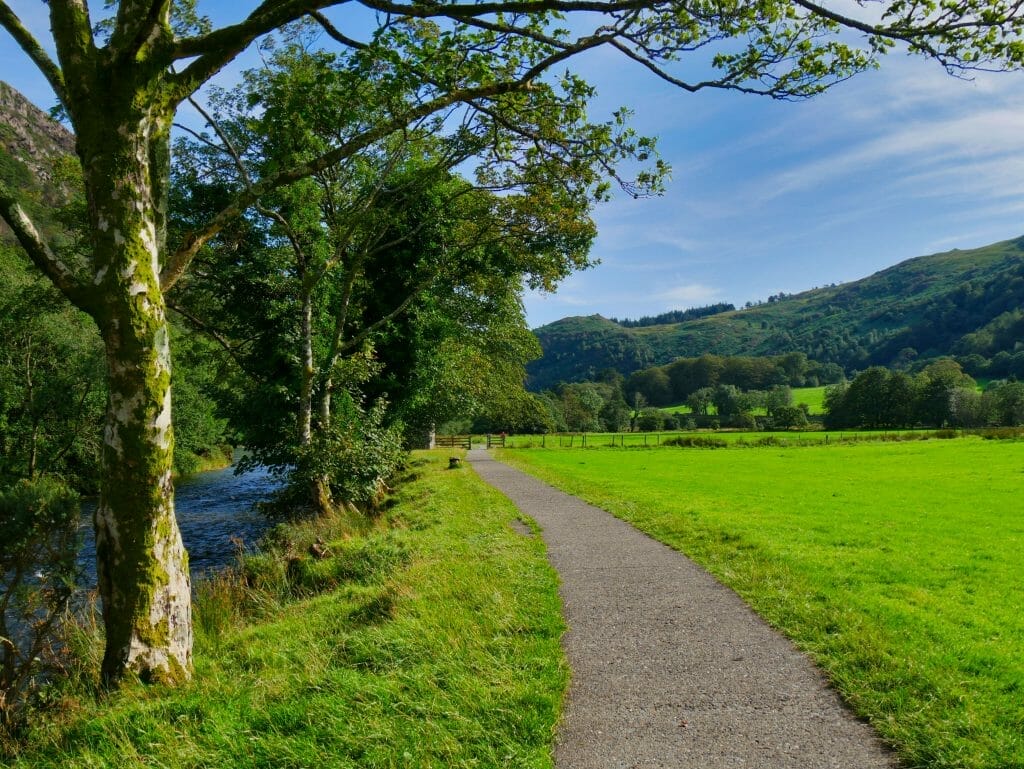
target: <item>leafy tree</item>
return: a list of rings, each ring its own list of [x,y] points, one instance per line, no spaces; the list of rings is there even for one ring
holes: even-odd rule
[[[334,389],[351,385],[336,378],[342,360],[371,342],[381,366],[364,384],[369,398],[387,397],[391,422],[400,419],[416,434],[460,414],[486,413],[490,422],[538,427],[535,410],[521,388],[523,362],[536,355],[536,343],[527,331],[518,299],[521,284],[550,288],[571,270],[586,267],[593,227],[587,215],[590,188],[601,170],[590,164],[537,163],[499,176],[494,159],[484,155],[476,169],[476,186],[452,174],[452,168],[486,147],[467,130],[446,137],[434,121],[424,121],[366,152],[256,202],[263,242],[243,249],[230,242],[210,250],[210,258],[269,280],[284,267],[285,278],[264,309],[240,306],[219,284],[219,268],[180,284],[173,305],[199,326],[236,340],[261,335],[260,355],[236,354],[235,359],[252,375],[246,388],[285,394],[294,429],[266,430],[264,410],[235,410],[253,459],[311,482],[310,497],[322,511],[332,507],[332,481],[305,473],[297,459],[330,425]],[[187,161],[179,174],[189,213],[210,199],[209,187],[242,187],[266,165],[286,165],[326,144],[349,123],[365,120],[403,97],[364,80],[360,84],[367,94],[357,111],[345,100],[322,97],[351,87],[352,73],[331,54],[308,52],[305,30],[300,29],[235,91],[218,95],[214,112],[202,111],[216,137],[201,135],[179,149]],[[275,349],[274,361],[295,361],[290,365],[267,367],[266,347]],[[500,125],[487,141],[514,142]],[[254,392],[241,405],[265,401]]]
[[[646,401],[655,406],[663,406],[670,405],[673,400],[673,395],[669,377],[664,368],[658,367],[636,372],[628,378],[624,386],[627,396],[630,397],[636,393],[642,394]]]
[[[737,386],[730,384],[720,384],[713,391],[712,399],[718,415],[726,418],[741,414],[748,413],[762,404],[763,394],[753,391],[743,392]]]
[[[951,359],[944,359],[931,364],[921,371],[918,376],[918,400],[916,408],[917,417],[923,423],[941,426],[953,420],[952,405],[953,392],[959,388],[975,389],[976,384],[972,378],[963,372],[959,364]]]
[[[779,409],[792,405],[792,391],[788,385],[776,385],[766,392],[764,398],[764,403],[768,416],[774,416]]]
[[[636,426],[639,431],[648,432],[662,430],[664,423],[664,413],[656,408],[645,408],[640,413],[636,419]]]
[[[799,429],[808,426],[808,415],[805,403],[798,406],[786,405],[776,408],[772,415],[772,423],[775,428],[780,429]]]
[[[602,426],[599,415],[604,403],[599,393],[593,388],[583,384],[575,384],[565,386],[562,395],[563,415],[567,429],[571,431],[588,432],[595,432],[600,430]]]
[[[189,2],[122,0],[104,6],[113,14],[97,23],[81,0],[49,0],[52,47],[40,44],[5,0],[0,0],[0,23],[47,79],[74,129],[88,206],[89,254],[81,260],[44,240],[7,184],[0,186],[0,212],[34,262],[73,303],[94,318],[105,346],[108,397],[100,499],[96,517],[98,569],[107,645],[102,676],[113,684],[130,668],[147,680],[185,678],[191,667],[191,611],[187,559],[174,518],[172,482],[171,363],[165,298],[205,244],[266,192],[329,168],[425,117],[466,104],[463,115],[450,114],[446,126],[493,125],[510,120],[521,128],[522,144],[493,148],[513,163],[584,158],[595,144],[608,148],[607,161],[651,149],[620,130],[622,122],[583,128],[583,107],[591,89],[572,75],[545,80],[544,75],[580,51],[611,47],[686,89],[725,88],[789,99],[809,96],[871,65],[876,55],[900,42],[951,69],[1022,62],[1020,6],[996,0],[980,8],[975,4],[889,3],[861,18],[839,14],[811,3],[759,2],[695,8],[652,2],[517,2],[429,4],[363,0],[357,4],[376,13],[377,27],[366,40],[357,40],[319,13],[333,3],[264,0],[240,22],[213,30]],[[311,14],[345,52],[354,106],[360,102],[359,84],[383,71],[382,85],[395,93],[417,93],[413,104],[404,99],[307,158],[271,170],[229,200],[213,218],[168,248],[167,235],[171,125],[177,107],[262,35]],[[711,72],[705,81],[687,82],[665,70],[666,63],[696,53],[710,55],[691,71]],[[852,28],[866,36],[863,50],[846,43],[841,31]],[[554,21],[561,13],[573,13],[573,24]],[[639,180],[641,191],[658,180],[649,175]]]
[[[985,393],[991,396],[993,403],[994,417],[998,424],[1009,426],[1019,426],[1024,424],[1024,383],[1016,381],[1000,383]]]
[[[894,427],[909,427],[915,424],[918,420],[916,409],[918,383],[907,374],[901,371],[892,371],[889,375],[884,387],[883,401],[885,405],[885,424]]]
[[[0,478],[8,481],[21,478],[33,479],[43,475],[57,476],[82,491],[94,491],[99,465],[101,424],[105,394],[102,384],[103,352],[89,319],[69,305],[47,280],[35,274],[11,248],[0,244],[0,428]]]
[[[686,404],[694,414],[707,415],[714,404],[714,388],[710,387],[700,387],[689,395],[686,400]]]
[[[618,432],[628,428],[630,420],[630,410],[620,391],[616,390],[612,397],[606,400],[599,413],[602,429],[611,432]]]
[[[975,428],[984,427],[992,423],[993,413],[993,405],[991,396],[977,392],[975,389],[957,388],[950,392],[949,400],[950,424],[963,428]]]
[[[563,406],[561,398],[551,391],[546,391],[538,396],[540,402],[543,406],[547,414],[552,431],[557,432],[565,432],[568,428],[565,419]]]

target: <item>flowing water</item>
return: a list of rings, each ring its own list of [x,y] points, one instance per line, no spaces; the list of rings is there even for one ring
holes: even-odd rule
[[[175,481],[175,509],[184,544],[189,554],[190,570],[194,578],[232,564],[237,550],[235,542],[239,540],[249,549],[271,525],[265,516],[255,510],[256,503],[267,499],[279,485],[279,480],[261,467],[237,476],[230,467],[181,478]],[[94,587],[96,583],[95,566],[95,546],[92,523],[94,503],[83,504],[82,528],[85,542],[79,557],[83,572],[82,586]]]

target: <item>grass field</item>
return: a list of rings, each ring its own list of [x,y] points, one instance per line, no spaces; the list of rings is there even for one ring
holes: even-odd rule
[[[901,440],[925,440],[940,434],[954,437],[958,434],[954,431],[914,430],[784,431],[770,432],[725,429],[713,431],[706,430],[688,431],[663,431],[648,433],[575,433],[540,435],[515,435],[506,437],[506,448],[527,448],[566,449],[616,447],[634,448],[659,446],[674,440],[691,441],[708,448],[729,446],[761,448],[765,445],[802,446],[825,444]],[[474,446],[486,446],[486,438],[474,438]]]
[[[825,386],[817,387],[792,388],[792,405],[798,405],[802,403],[807,403],[811,416],[819,416],[824,414],[824,400]],[[661,410],[671,413],[680,414],[686,414],[691,413],[691,409],[684,404],[663,407]],[[754,414],[765,414],[764,409],[755,409]],[[713,406],[710,413],[714,413]]]
[[[387,512],[390,526],[377,526],[354,537],[328,538],[329,558],[305,563],[295,578],[311,595],[280,603],[267,596],[247,621],[226,623],[209,589],[199,607],[194,681],[176,690],[134,685],[100,702],[80,695],[35,722],[19,755],[0,756],[0,766],[27,769],[87,767],[237,768],[496,767],[550,769],[552,736],[568,677],[559,643],[563,630],[556,576],[547,564],[541,540],[512,531],[516,508],[467,469],[443,470],[448,451],[420,455],[419,479],[402,486],[397,505]]]
[[[501,457],[616,514],[699,561],[816,659],[855,711],[870,720],[909,767],[1020,769],[1024,762],[1024,442],[969,439],[708,450],[685,449],[553,451],[505,450]]]
[[[824,405],[825,386],[817,387],[795,388],[792,390],[793,404],[797,405],[804,403],[808,404],[810,415],[820,415],[824,414]]]

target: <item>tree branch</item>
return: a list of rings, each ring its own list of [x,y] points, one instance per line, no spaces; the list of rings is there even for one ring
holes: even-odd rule
[[[180,248],[170,256],[161,273],[161,286],[165,291],[176,283],[200,249],[228,223],[268,192],[317,173],[345,159],[414,121],[437,112],[456,103],[467,103],[473,100],[498,96],[529,87],[531,82],[553,66],[578,53],[601,44],[603,40],[599,38],[588,38],[570,48],[554,53],[529,69],[517,79],[457,90],[422,103],[372,129],[368,130],[313,160],[293,168],[276,173],[254,184],[238,195],[233,202],[210,220],[205,227],[186,236]]]
[[[60,291],[78,307],[85,309],[87,304],[86,297],[86,287],[52,250],[42,237],[16,198],[4,183],[0,181],[0,216],[12,229],[19,243],[33,262],[54,284]]]
[[[324,7],[345,4],[348,0],[273,0],[264,0],[244,21],[211,32],[200,37],[188,38],[178,41],[173,54],[174,61],[198,57],[173,79],[176,84],[174,100],[180,102],[197,90],[217,72],[233,60],[257,38]]]
[[[318,23],[330,37],[341,44],[354,49],[363,50],[367,48],[367,45],[345,35],[321,13],[318,11],[312,11],[307,14]]]
[[[120,0],[118,7],[114,32],[110,40],[109,47],[117,59],[123,62],[131,60],[152,40],[159,34],[161,25],[168,21],[170,12],[171,0]]]
[[[45,77],[61,102],[66,104],[65,97],[65,84],[63,74],[58,65],[54,62],[5,1],[0,0],[0,24],[14,39]]]
[[[386,324],[403,313],[416,298],[420,296],[436,276],[432,275],[419,284],[390,312],[362,330],[350,339],[342,343],[338,350],[339,355],[357,346]]]
[[[964,20],[962,16],[954,16],[961,21],[945,23],[936,20],[930,23],[923,20],[920,26],[911,26],[912,19],[907,18],[905,27],[898,24],[875,25],[831,10],[811,0],[791,0],[795,5],[816,16],[874,37],[900,41],[908,44],[911,48],[936,60],[948,71],[979,70],[996,71],[1000,68],[989,70],[977,63],[970,63],[966,60],[942,51],[930,42],[927,38],[937,38],[951,33],[973,30],[979,33],[984,30],[1001,30],[1005,32],[1007,27],[1016,27],[1018,32],[1024,21],[1021,14],[1023,4],[1018,0],[1004,14]]]
[[[507,2],[451,3],[422,3],[410,4],[396,3],[389,0],[355,0],[361,4],[375,10],[399,16],[415,18],[441,18],[464,19],[501,14],[535,14],[546,11],[554,11],[562,13],[579,12],[590,12],[609,15],[625,11],[642,9],[651,10],[662,8],[668,10],[672,4],[667,0],[511,0]]]
[[[257,381],[263,381],[247,369],[239,355],[239,348],[243,347],[249,340],[243,340],[240,344],[236,345],[217,331],[215,328],[172,300],[167,298],[166,306],[184,318],[196,329],[217,343],[228,355],[241,371]]]

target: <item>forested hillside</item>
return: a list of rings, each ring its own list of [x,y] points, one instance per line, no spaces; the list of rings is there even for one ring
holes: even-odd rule
[[[642,367],[667,363],[678,357],[697,357],[706,353],[721,355],[775,355],[798,351],[821,363],[836,363],[849,372],[873,365],[902,366],[947,355],[956,357],[973,376],[1024,376],[1024,236],[976,249],[958,250],[911,259],[861,280],[782,297],[749,308],[680,323],[626,328],[600,316],[566,318],[534,330],[544,350],[544,357],[530,365],[530,387],[541,390],[559,381],[591,379],[608,367],[626,375]]]

